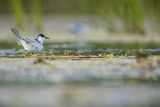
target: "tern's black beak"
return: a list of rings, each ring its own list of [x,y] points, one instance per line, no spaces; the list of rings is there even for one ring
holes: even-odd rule
[[[38,37],[41,37],[46,39],[50,39],[51,38],[47,37],[43,34],[39,34]]]
[[[44,36],[45,39],[51,39],[48,37]]]

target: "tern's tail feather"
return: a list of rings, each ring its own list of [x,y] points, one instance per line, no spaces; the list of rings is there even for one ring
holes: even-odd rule
[[[12,32],[14,33],[18,40],[24,39],[20,36],[20,35],[18,31],[14,28],[11,28]]]

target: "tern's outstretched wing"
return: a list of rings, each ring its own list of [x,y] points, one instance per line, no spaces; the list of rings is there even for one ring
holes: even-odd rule
[[[17,38],[19,40],[23,39],[20,35],[19,33],[15,28],[11,28],[12,31]]]
[[[12,32],[13,32],[17,39],[17,43],[18,45],[22,45],[20,41],[21,40],[23,39],[20,35],[18,31],[14,28],[11,28]]]

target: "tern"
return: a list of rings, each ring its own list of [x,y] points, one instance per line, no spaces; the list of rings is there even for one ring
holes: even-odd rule
[[[12,32],[13,32],[17,39],[18,44],[23,46],[24,49],[28,51],[38,51],[43,50],[43,46],[44,48],[43,43],[43,41],[46,39],[50,39],[43,34],[38,34],[38,36],[34,39],[32,40],[27,38],[23,38],[15,28],[11,28]]]

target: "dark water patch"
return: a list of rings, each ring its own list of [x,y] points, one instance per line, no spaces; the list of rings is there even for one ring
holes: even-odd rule
[[[121,55],[134,55],[141,52],[150,55],[160,55],[160,45],[155,43],[139,44],[138,43],[132,44],[131,43],[129,44],[116,43],[112,44],[102,43],[89,43],[84,47],[76,47],[77,45],[73,43],[50,43],[46,44],[43,45],[45,45],[45,49],[43,51],[37,52],[32,52],[38,55],[88,55],[86,56],[93,55],[104,55],[108,54]],[[0,56],[18,55],[22,55],[24,51],[25,52],[26,52],[23,48],[22,46],[18,46],[17,44],[13,43],[0,43],[0,48],[1,48],[0,52]]]
[[[141,48],[145,49],[156,48],[160,48],[160,43],[155,42],[151,42],[143,43],[136,42],[132,43],[90,43],[90,45],[92,45],[96,48],[110,48],[125,49],[143,49]]]
[[[137,54],[138,53],[144,53],[150,55],[160,55],[160,48],[154,49],[111,49],[95,48],[97,49],[93,48],[85,48],[81,49],[71,48],[61,48],[59,49],[55,48],[57,49],[52,49],[41,51],[36,51],[32,52],[32,54],[41,55],[86,55],[84,56],[97,55],[95,56],[103,55],[111,54],[118,55],[129,55],[129,56],[133,55],[133,56]],[[22,49],[17,50],[13,49],[9,50],[0,50],[0,56],[4,56],[21,55],[26,55],[27,53],[28,52]]]
[[[152,48],[152,49],[156,48],[160,48],[160,43],[154,42],[148,42],[144,43],[136,42],[131,43],[127,42],[121,43],[123,42],[118,43],[120,42],[106,43],[86,43],[86,46],[82,47],[78,47],[76,43],[70,42],[52,42],[54,43],[49,42],[51,43],[47,43],[43,44],[49,49],[56,48],[83,48],[87,47],[92,48],[110,48],[114,49],[112,48],[121,49],[143,49],[141,48],[145,49],[149,49]],[[12,43],[14,42],[0,42],[0,48],[3,49],[18,49],[22,47],[22,46],[17,45],[17,43],[16,42]]]

